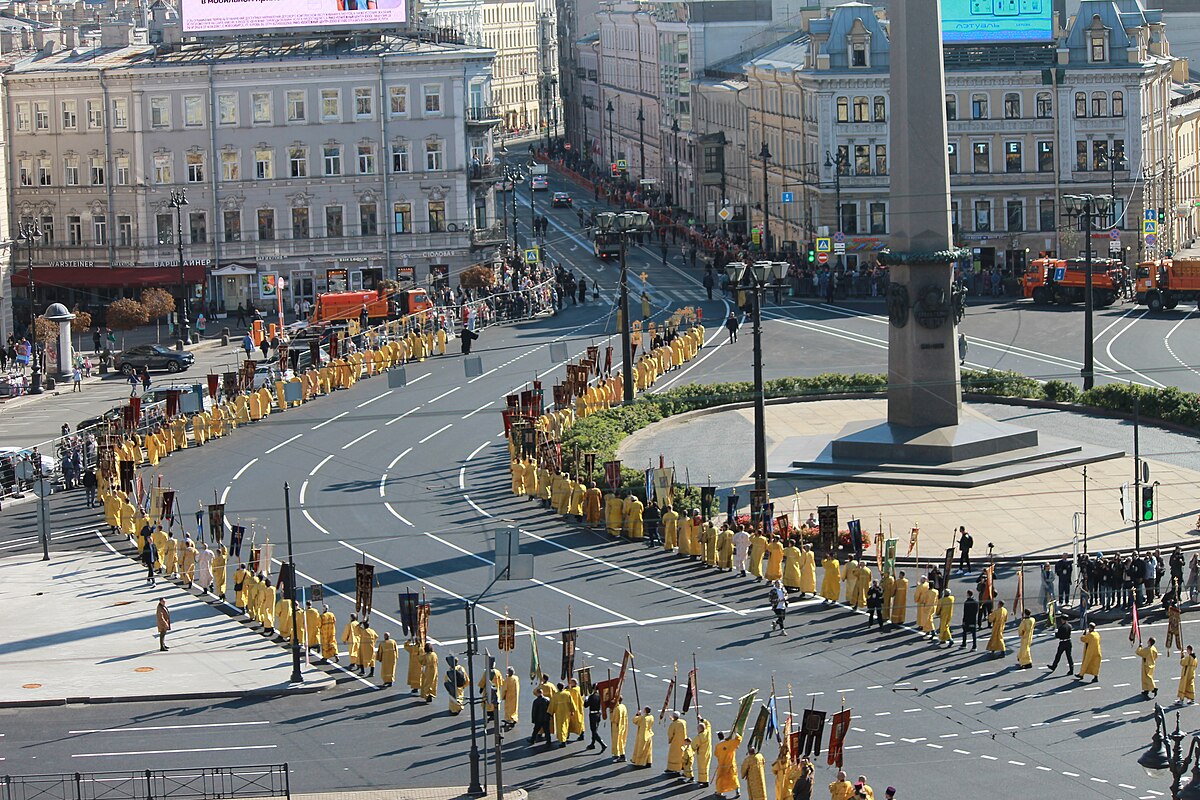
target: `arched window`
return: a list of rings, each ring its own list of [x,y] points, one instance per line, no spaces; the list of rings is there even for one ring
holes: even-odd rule
[[[1082,92],[1077,92],[1075,95],[1075,118],[1085,118],[1087,115],[1087,100],[1086,93]]]
[[[1005,119],[1021,119],[1021,99],[1019,93],[1006,93],[1004,97],[1004,115]]]
[[[1119,91],[1113,91],[1111,98],[1111,113],[1113,117],[1124,117],[1124,107],[1123,92]]]
[[[836,102],[837,108],[837,122],[849,122],[849,105],[847,97],[838,97]]]
[[[987,94],[974,94],[971,99],[972,109],[972,119],[980,120],[989,119],[989,103]]]
[[[878,122],[886,122],[886,104],[884,96],[875,96],[873,106],[873,121]]]
[[[1037,109],[1036,108],[1037,117],[1043,119],[1052,118],[1053,114],[1053,104],[1051,92],[1038,92],[1036,101]]]
[[[1106,92],[1093,92],[1091,99],[1091,117],[1104,117],[1108,116],[1108,98]]]

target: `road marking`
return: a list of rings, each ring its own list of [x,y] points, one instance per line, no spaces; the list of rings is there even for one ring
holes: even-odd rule
[[[473,459],[480,451],[491,444],[489,441],[486,441],[480,445],[468,456],[466,460],[469,461]]]
[[[1147,309],[1137,318],[1129,322],[1129,324],[1116,333],[1108,342],[1105,348],[1105,352],[1114,363],[1131,374],[1136,375],[1155,387],[1160,388],[1165,388],[1165,385],[1130,367],[1115,357],[1112,352],[1112,347],[1118,339],[1128,331],[1149,313]],[[1131,309],[1117,320],[1125,319],[1137,309]]]
[[[238,480],[246,471],[258,461],[258,458],[253,458],[240,469],[234,475],[231,480],[234,481]]]
[[[300,489],[299,496],[299,505],[303,507],[306,490],[308,486],[309,482],[307,479],[302,482]]]
[[[302,513],[309,522],[317,529],[324,534],[329,535],[329,531],[318,523],[315,520],[307,509],[302,509]]]
[[[385,502],[384,505],[387,510],[394,516],[402,522],[411,527],[415,527],[412,522],[396,511],[390,502]]]
[[[273,749],[278,748],[275,743],[266,745],[252,745],[217,747],[150,750],[119,752],[85,753],[72,754],[71,758],[117,757],[142,755],[194,753],[258,750]]]
[[[469,494],[463,494],[464,500],[478,513],[487,518],[493,518],[493,515],[484,510],[470,498]]]
[[[388,467],[389,470],[393,469],[398,462],[405,456],[412,451],[412,447],[407,448],[393,459],[389,464]]]
[[[494,401],[489,401],[489,402],[470,412],[462,417],[460,419],[466,419],[484,410],[493,405]]]
[[[999,759],[998,758],[990,755],[982,754],[981,753],[980,758],[983,759],[996,761]]]
[[[392,419],[388,421],[385,425],[388,426],[404,418],[418,410],[423,406],[420,404],[415,406],[407,411]]]
[[[114,733],[188,729],[205,729],[209,728],[269,725],[270,721],[265,720],[261,721],[246,721],[219,723],[185,724],[177,725],[151,726],[121,727],[109,728],[69,730],[68,734],[82,735],[100,733]]]
[[[427,404],[431,404],[435,403],[440,400],[461,389],[461,386],[457,386],[427,401]]]
[[[265,454],[270,454],[282,448],[288,444],[303,436],[304,434],[300,433],[284,441],[265,451]]]
[[[378,431],[377,429],[373,429],[365,433],[346,444],[340,448],[344,451]]]
[[[955,749],[952,751],[958,754],[969,755],[970,753],[971,752],[959,749]]]
[[[496,371],[502,367],[497,366],[475,377],[468,380],[467,383],[472,384],[476,381],[488,376]]]
[[[1062,775],[1070,777],[1079,777],[1081,776],[1077,773],[1072,772],[1068,771],[1062,771]]]
[[[1008,763],[1012,765],[1021,766],[1026,766],[1026,763],[1024,762],[1013,760],[1009,760]]]
[[[309,474],[310,477],[314,476],[326,463],[334,457],[333,454],[329,454],[312,469]]]
[[[356,408],[362,408],[371,404],[393,393],[394,390],[390,389],[356,406]]]
[[[423,444],[430,440],[441,433],[453,426],[453,423],[447,423],[446,425],[423,438],[419,440],[418,444]]]
[[[349,414],[349,410],[338,414],[337,415],[314,426],[311,430],[315,430],[320,428],[337,420]]]

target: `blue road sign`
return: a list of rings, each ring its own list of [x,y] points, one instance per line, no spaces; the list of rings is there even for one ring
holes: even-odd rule
[[[792,203],[794,200],[794,196],[792,192],[783,192],[781,196],[782,203]]]

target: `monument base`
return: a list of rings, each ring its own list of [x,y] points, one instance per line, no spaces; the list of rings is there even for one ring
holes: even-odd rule
[[[1001,422],[970,418],[957,425],[934,428],[910,428],[883,422],[855,422],[846,426],[839,437],[806,436],[786,438],[768,457],[769,477],[809,480],[970,488],[1124,456],[1124,452],[1042,436],[1037,431]]]

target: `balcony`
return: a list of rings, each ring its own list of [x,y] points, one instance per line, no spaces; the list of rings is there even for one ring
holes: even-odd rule
[[[507,241],[506,230],[502,224],[495,224],[489,227],[473,229],[471,232],[471,244],[473,248],[483,248],[502,245]]]
[[[472,163],[468,169],[468,181],[478,187],[478,184],[490,184],[498,181],[501,175],[501,168],[499,164],[494,163],[486,164]]]
[[[499,106],[489,105],[483,106],[471,107],[466,109],[466,121],[469,126],[490,127],[496,126],[502,122],[502,114]]]

